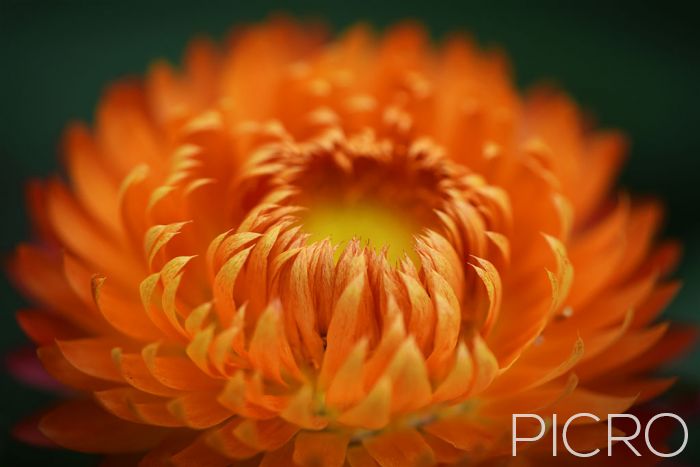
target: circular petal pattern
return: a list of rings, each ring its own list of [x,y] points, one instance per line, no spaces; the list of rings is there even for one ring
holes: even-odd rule
[[[657,204],[608,194],[626,144],[619,133],[593,131],[567,96],[546,88],[519,97],[500,53],[479,51],[467,40],[455,36],[434,49],[417,25],[398,26],[378,39],[360,25],[330,43],[321,28],[278,20],[237,31],[221,51],[205,41],[191,44],[181,73],[162,63],[155,64],[143,81],[124,81],[111,86],[99,106],[93,130],[76,123],[65,136],[66,177],[35,183],[29,189],[29,202],[39,241],[19,247],[10,264],[12,276],[38,307],[18,313],[20,325],[37,344],[42,364],[57,380],[91,397],[70,401],[42,418],[39,429],[53,442],[74,450],[111,454],[137,453],[142,465],[227,465],[241,461],[264,465],[384,466],[487,461],[509,454],[511,413],[558,414],[560,422],[576,412],[619,413],[662,392],[671,382],[646,375],[677,352],[689,333],[653,321],[678,287],[664,279],[678,258],[678,245],[653,241],[661,214]],[[605,425],[583,425],[570,429],[571,445],[590,446],[605,442]],[[546,443],[527,452],[535,458],[550,448]]]

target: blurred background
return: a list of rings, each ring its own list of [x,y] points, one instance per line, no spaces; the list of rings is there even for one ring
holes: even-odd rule
[[[23,201],[23,184],[29,178],[47,176],[58,169],[57,146],[63,126],[71,119],[90,120],[103,88],[118,77],[143,74],[154,58],[165,58],[176,64],[189,39],[200,34],[220,40],[235,24],[265,19],[270,13],[285,12],[300,18],[321,19],[338,32],[360,19],[381,28],[408,17],[423,22],[437,41],[448,31],[469,31],[483,46],[501,46],[510,56],[518,86],[523,89],[541,80],[551,81],[566,89],[601,126],[623,129],[634,143],[619,185],[639,195],[652,194],[664,200],[669,212],[664,234],[681,239],[687,249],[678,275],[686,284],[665,316],[678,321],[700,323],[700,157],[700,91],[699,29],[692,7],[670,1],[645,4],[641,2],[449,1],[302,2],[278,4],[262,1],[59,1],[30,1],[0,0],[0,253],[5,257],[20,240],[29,236]],[[97,458],[26,446],[12,439],[8,432],[13,424],[36,409],[51,403],[52,396],[22,386],[4,372],[0,370],[0,466],[67,465],[95,465]],[[689,410],[690,442],[683,455],[674,465],[700,465],[700,430],[698,389],[700,385],[700,353],[697,349],[667,371],[680,376],[680,382],[662,402]],[[26,304],[2,276],[0,280],[0,356],[27,343],[14,320],[14,311]]]

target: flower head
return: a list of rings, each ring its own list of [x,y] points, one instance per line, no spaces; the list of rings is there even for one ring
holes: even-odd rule
[[[453,38],[433,49],[417,25],[398,26],[378,39],[361,26],[328,43],[321,30],[280,20],[238,31],[221,51],[206,42],[194,42],[181,73],[160,62],[142,79],[112,85],[99,105],[94,129],[72,124],[65,136],[67,181],[57,178],[32,185],[29,199],[38,241],[18,247],[10,272],[38,308],[18,312],[20,325],[39,347],[39,357],[50,374],[84,396],[65,403],[43,418],[39,427],[50,440],[69,449],[109,454],[137,453],[144,465],[226,465],[246,458],[267,465],[418,465],[489,460],[509,454],[511,413],[593,413],[603,418],[661,393],[671,381],[649,377],[648,372],[673,356],[685,331],[671,332],[653,320],[678,287],[664,278],[677,261],[678,245],[654,242],[660,214],[659,205],[611,195],[611,185],[626,145],[619,133],[594,131],[567,97],[546,88],[521,97],[512,85],[504,58],[499,53],[478,51],[465,38]],[[583,424],[570,429],[569,442],[586,447],[600,443],[605,425]]]

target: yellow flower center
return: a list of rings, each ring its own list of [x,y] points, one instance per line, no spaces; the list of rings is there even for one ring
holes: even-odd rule
[[[378,250],[386,248],[389,261],[395,263],[407,255],[416,263],[417,259],[413,246],[416,227],[412,221],[389,207],[367,201],[363,201],[355,204],[348,204],[324,202],[314,205],[304,217],[303,221],[305,230],[311,234],[310,241],[316,241],[329,238],[331,242],[339,247],[336,251],[336,259],[350,240],[356,238],[364,244],[368,244]]]

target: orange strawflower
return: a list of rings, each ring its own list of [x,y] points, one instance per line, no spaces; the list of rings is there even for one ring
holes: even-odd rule
[[[404,24],[377,38],[360,26],[329,43],[321,29],[279,20],[237,31],[221,52],[205,41],[192,43],[181,73],[160,62],[142,79],[111,85],[99,106],[94,130],[77,123],[68,128],[65,140],[66,183],[57,177],[31,186],[29,200],[38,240],[19,247],[10,264],[11,274],[38,308],[17,313],[21,326],[39,347],[38,354],[48,373],[80,394],[43,417],[38,428],[54,443],[73,450],[119,455],[130,452],[143,465],[218,466],[246,462],[252,465],[399,466],[488,461],[511,455],[511,413],[558,414],[560,424],[572,413],[617,414],[664,391],[672,381],[649,377],[649,372],[671,358],[687,339],[687,331],[670,332],[654,319],[677,290],[677,283],[663,280],[678,260],[679,245],[654,242],[661,212],[659,205],[609,193],[626,146],[619,133],[593,131],[567,96],[545,88],[520,97],[500,53],[480,51],[458,36],[433,49],[420,27]],[[605,443],[606,424],[585,419],[569,430],[569,443],[580,451]],[[545,441],[522,449],[531,459],[549,455],[550,445]]]

